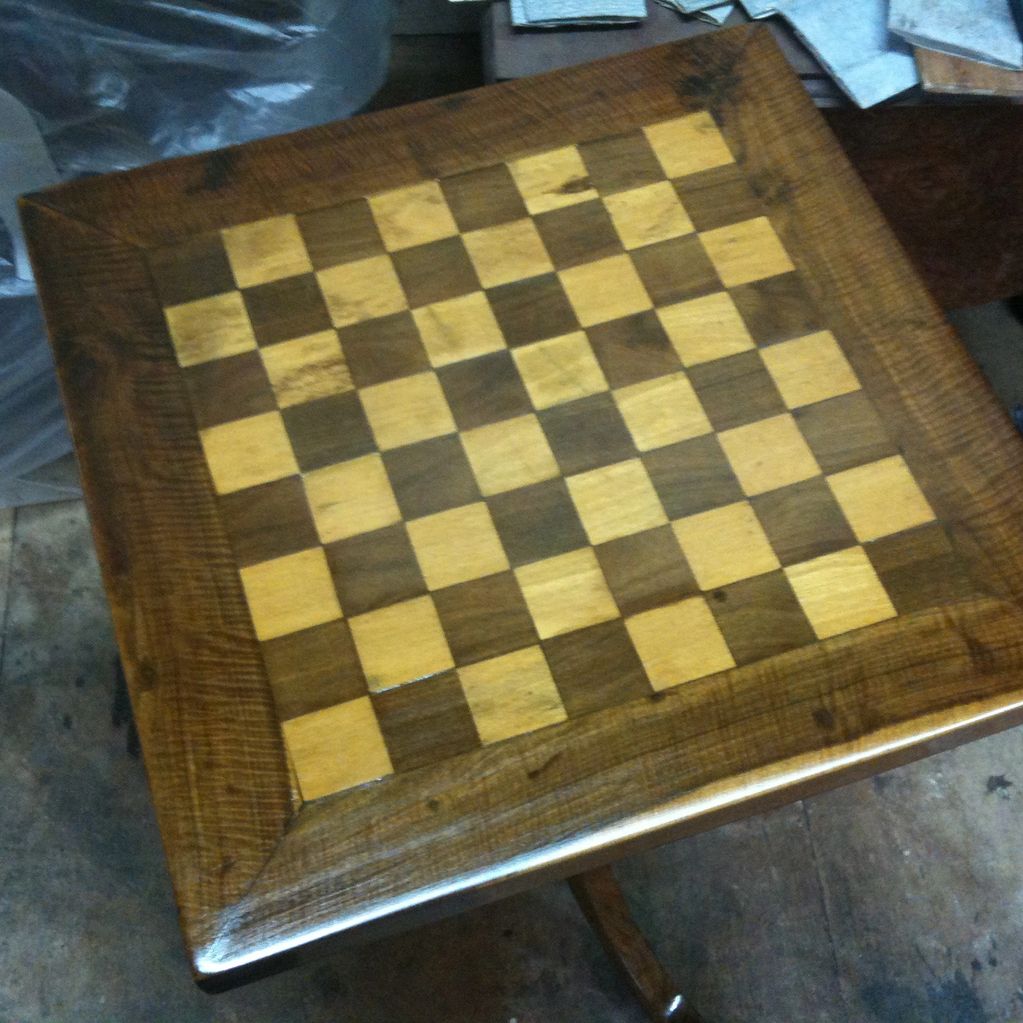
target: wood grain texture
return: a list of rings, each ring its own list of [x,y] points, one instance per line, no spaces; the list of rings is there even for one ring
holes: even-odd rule
[[[600,64],[133,172],[64,186],[26,201],[24,211],[85,479],[193,964],[209,982],[238,979],[253,965],[333,933],[372,933],[613,858],[635,846],[691,831],[1022,719],[1023,501],[1016,486],[1023,463],[1018,439],[925,293],[837,146],[762,31],[740,30]],[[939,517],[972,579],[957,603],[913,614],[516,738],[514,758],[498,743],[306,805],[283,833],[292,809],[288,772],[266,680],[178,369],[140,253],[224,227],[261,222],[519,158],[522,153],[625,134],[696,109],[708,109],[742,163],[777,234]],[[475,455],[490,472],[488,503],[519,484],[542,486],[555,475],[562,451],[538,451],[524,478],[509,486],[496,441],[481,434]],[[374,434],[419,443],[440,435],[436,418],[397,417],[383,400],[369,418]],[[453,235],[448,223],[410,224],[396,201],[384,244],[398,251]],[[586,592],[587,627],[618,617],[614,593],[593,588],[600,570],[581,566],[567,578]],[[554,573],[535,570],[534,600],[547,607],[544,643],[557,639],[564,622],[547,597],[561,584]],[[415,605],[412,625],[430,635],[431,670],[450,665],[442,622]],[[800,315],[795,304],[773,319],[748,283],[758,317],[751,329],[781,340]],[[516,323],[522,345],[535,341],[529,299],[513,294],[496,318]],[[551,715],[552,690],[523,668],[523,706]],[[560,210],[578,203],[550,200],[552,180],[525,167],[535,206]],[[721,450],[695,458],[716,486],[735,477]],[[256,235],[239,258],[256,279],[267,273]],[[648,453],[641,458],[654,490],[679,504]],[[362,635],[352,618],[354,643],[378,647],[370,611]],[[900,570],[897,552],[865,564],[878,574]],[[544,436],[534,415],[524,414],[526,439]],[[381,681],[394,666],[389,648],[378,651]],[[340,297],[331,311],[343,323],[354,308]],[[595,300],[578,292],[573,298],[589,317]],[[371,305],[394,316],[395,296]],[[623,315],[641,315],[626,289]],[[699,437],[651,454],[702,443]]]
[[[30,232],[66,406],[84,411],[96,394],[103,393],[105,413],[71,419],[97,546],[130,688],[135,716],[150,768],[149,777],[185,935],[196,950],[215,940],[223,909],[233,903],[251,882],[283,835],[294,806],[283,746],[238,577],[228,569],[231,557],[180,378],[168,359],[160,312],[141,252],[88,225],[43,206],[26,203],[22,213]],[[145,424],[126,445],[125,423]]]
[[[1023,96],[1023,72],[1002,68],[920,47],[915,47],[914,54],[924,90],[928,92],[976,96],[1017,98]]]

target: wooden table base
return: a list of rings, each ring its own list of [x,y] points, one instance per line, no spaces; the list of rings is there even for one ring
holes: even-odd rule
[[[600,939],[607,953],[621,970],[651,1020],[678,1023],[705,1023],[699,1015],[687,1001],[659,961],[632,916],[612,869],[608,866],[591,870],[571,878],[568,883],[582,911]]]

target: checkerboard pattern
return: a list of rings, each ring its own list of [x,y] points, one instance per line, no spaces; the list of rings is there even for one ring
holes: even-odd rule
[[[152,268],[279,711],[289,755],[304,798],[316,798],[771,656],[957,596],[962,585],[944,530],[805,290],[783,245],[709,115],[700,112],[628,134],[558,149],[310,212],[241,225],[153,254]]]

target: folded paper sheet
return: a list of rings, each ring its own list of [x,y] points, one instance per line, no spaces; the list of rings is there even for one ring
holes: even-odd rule
[[[796,34],[817,58],[843,91],[860,107],[870,107],[918,85],[919,74],[909,45],[888,31],[886,18],[887,0],[862,0],[851,13],[846,0],[774,0],[776,9],[791,25]]]
[[[1023,69],[1023,42],[1009,0],[891,0],[888,25],[891,31],[916,45],[1014,70]]]
[[[512,21],[514,25],[522,27],[539,27],[578,24],[624,23],[642,20],[646,15],[646,0],[511,0]]]

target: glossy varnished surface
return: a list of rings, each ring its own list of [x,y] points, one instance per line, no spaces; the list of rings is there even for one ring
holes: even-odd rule
[[[935,515],[709,114],[702,113],[309,212],[239,225],[155,253],[150,264],[190,397],[302,797],[308,800],[454,756],[970,593],[969,586]],[[926,571],[936,576],[931,588],[905,582]]]
[[[198,972],[219,975],[333,932],[419,916],[612,856],[636,844],[702,826],[1016,719],[1020,698],[1020,445],[926,297],[820,121],[762,34],[743,31],[191,160],[58,190],[28,202],[26,213],[187,936]],[[649,136],[667,124],[671,141],[700,124],[704,145],[659,153]],[[299,808],[286,750],[305,796],[330,793]],[[717,154],[711,167],[685,163],[699,152]],[[527,526],[539,508],[550,531]],[[481,380],[501,401],[480,401]],[[431,215],[404,216],[425,201]]]

